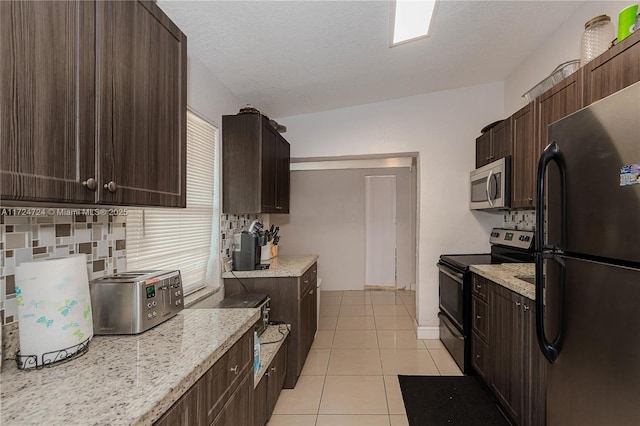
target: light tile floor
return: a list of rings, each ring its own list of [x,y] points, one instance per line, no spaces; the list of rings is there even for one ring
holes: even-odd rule
[[[320,320],[317,334],[295,389],[282,391],[268,426],[294,425],[299,426],[313,425],[318,426],[381,425],[392,426],[408,424],[397,375],[462,375],[457,366],[439,340],[420,340],[416,338],[415,305],[415,292],[400,290],[395,292],[381,291],[325,291],[321,293],[320,310]]]

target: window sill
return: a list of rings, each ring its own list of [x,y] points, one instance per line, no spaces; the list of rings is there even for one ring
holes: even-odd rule
[[[222,289],[222,286],[217,287],[209,286],[200,289],[195,291],[196,292],[191,293],[184,298],[184,307],[187,308],[216,293]]]

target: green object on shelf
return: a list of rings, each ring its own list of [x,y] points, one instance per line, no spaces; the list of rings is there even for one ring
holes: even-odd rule
[[[629,36],[635,30],[635,26],[638,12],[638,6],[637,4],[631,5],[625,8],[619,13],[618,30],[618,34],[617,41],[619,42],[623,40]]]

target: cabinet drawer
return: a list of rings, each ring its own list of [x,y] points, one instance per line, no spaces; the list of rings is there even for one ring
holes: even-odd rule
[[[300,279],[299,298],[302,298],[312,285],[316,285],[317,281],[317,263],[314,263],[302,276]]]
[[[247,374],[247,370],[252,366],[252,350],[253,336],[251,332],[248,332],[226,352],[202,378],[202,387],[204,407],[207,417],[207,424],[211,424],[223,407],[231,394],[235,391],[243,377]]]
[[[486,384],[489,372],[489,368],[490,364],[488,357],[488,345],[483,342],[479,336],[474,332],[472,334],[472,364],[479,376],[481,376]]]
[[[472,299],[472,327],[474,332],[481,338],[486,342],[489,340],[487,338],[488,334],[488,313],[487,304],[475,296]]]
[[[476,296],[483,301],[487,302],[488,298],[488,280],[473,273],[472,278],[472,293]]]

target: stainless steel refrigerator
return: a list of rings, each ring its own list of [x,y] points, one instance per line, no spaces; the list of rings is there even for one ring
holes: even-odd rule
[[[548,361],[547,402],[547,426],[568,425],[640,425],[640,82],[591,105],[549,126],[549,144],[540,158],[537,179],[536,274],[536,324],[539,346]]]

